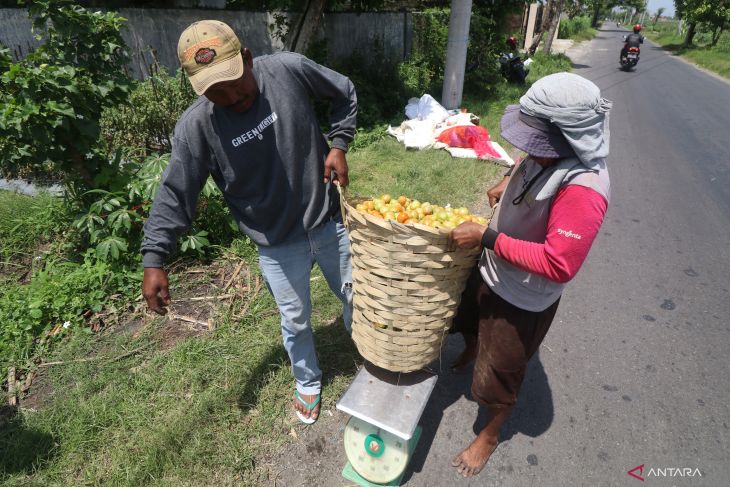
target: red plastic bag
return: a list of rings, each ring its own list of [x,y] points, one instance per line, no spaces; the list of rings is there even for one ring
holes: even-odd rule
[[[469,148],[473,148],[479,158],[490,157],[498,159],[502,157],[500,153],[491,144],[488,132],[483,126],[457,126],[444,130],[438,137],[439,141],[452,147]]]

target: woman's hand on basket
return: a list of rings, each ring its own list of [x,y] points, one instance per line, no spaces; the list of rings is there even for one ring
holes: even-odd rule
[[[500,201],[503,194],[506,188],[510,178],[509,176],[505,176],[502,180],[489,189],[488,188],[487,194],[489,202],[490,207],[494,208],[495,205]]]
[[[332,179],[338,183],[341,187],[345,187],[349,184],[348,171],[348,167],[345,155],[345,151],[337,148],[331,148],[326,158],[324,166],[324,183],[326,184]],[[333,177],[333,172],[335,173]]]
[[[481,245],[481,240],[482,236],[486,230],[487,226],[472,222],[464,222],[451,231],[449,235],[449,248],[458,248],[469,249],[477,247]]]

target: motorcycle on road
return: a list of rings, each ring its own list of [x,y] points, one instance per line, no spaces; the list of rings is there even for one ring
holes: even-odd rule
[[[639,55],[640,51],[638,47],[629,47],[624,55],[623,51],[620,60],[621,68],[626,71],[632,70],[637,64],[639,60]]]

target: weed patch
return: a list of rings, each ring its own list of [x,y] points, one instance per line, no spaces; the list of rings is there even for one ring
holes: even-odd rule
[[[130,333],[74,334],[48,357],[48,361],[62,363],[48,368],[46,380],[53,391],[53,400],[37,411],[22,409],[13,419],[13,428],[0,430],[0,456],[5,467],[0,477],[5,486],[25,485],[30,477],[35,485],[79,484],[130,485],[152,484],[179,485],[243,484],[256,486],[263,480],[257,468],[265,453],[278,449],[297,422],[289,407],[294,386],[287,357],[281,342],[278,310],[267,291],[246,293],[250,299],[238,299],[218,306],[215,330],[178,340],[171,347],[159,333],[167,318],[154,318]],[[315,269],[312,279],[314,333],[324,374],[323,407],[331,409],[358,365],[356,352],[338,317],[341,304],[330,292],[321,274]],[[255,257],[245,243],[236,242],[232,248],[233,255],[246,258],[246,274],[234,263],[204,272],[181,273],[173,287],[174,299],[194,298],[193,292],[211,293],[202,284],[224,286],[234,276],[232,287],[256,286]],[[27,448],[16,448],[18,439],[22,437]],[[37,439],[39,445],[34,451],[29,446]],[[79,357],[94,357],[93,361],[79,361]]]
[[[44,193],[34,196],[27,196],[13,192],[0,190],[0,275],[4,275],[8,278],[19,278],[28,272],[34,257],[41,257],[39,249],[50,241],[70,220],[64,211],[62,201],[54,196]]]

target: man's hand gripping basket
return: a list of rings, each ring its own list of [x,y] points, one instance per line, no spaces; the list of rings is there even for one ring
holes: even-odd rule
[[[379,218],[359,211],[349,203],[341,189],[340,198],[344,222],[348,230],[352,253],[354,304],[352,337],[361,355],[373,364],[391,371],[408,372],[420,369],[438,357],[441,347],[455,314],[467,279],[480,253],[480,249],[448,249],[448,231],[433,228],[420,224],[404,224]]]

